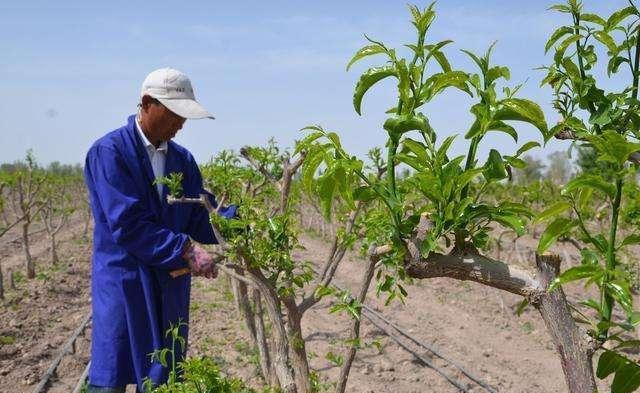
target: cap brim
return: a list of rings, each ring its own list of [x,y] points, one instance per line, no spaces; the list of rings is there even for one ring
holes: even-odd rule
[[[186,119],[200,119],[207,118],[214,119],[214,116],[210,113],[196,101],[191,99],[175,99],[157,98],[162,104],[174,113]]]

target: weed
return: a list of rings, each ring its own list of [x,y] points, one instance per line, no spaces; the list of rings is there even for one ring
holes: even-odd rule
[[[6,335],[0,335],[0,346],[14,344],[16,340],[14,336]]]

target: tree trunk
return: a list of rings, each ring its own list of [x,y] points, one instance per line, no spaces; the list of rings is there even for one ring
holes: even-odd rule
[[[360,317],[353,320],[350,339],[351,345],[348,351],[341,369],[339,378],[336,387],[336,393],[344,393],[352,364],[354,360],[358,347],[358,343],[360,335],[360,326],[362,311],[360,309]],[[372,279],[374,275],[375,269],[376,259],[370,258],[367,265],[357,300],[362,304],[364,303]]]
[[[283,300],[287,310],[288,328],[288,338],[290,345],[291,359],[297,387],[299,393],[311,393],[310,376],[305,342],[302,336],[301,327],[301,321],[302,315],[299,311],[294,299],[291,297]]]
[[[256,336],[256,331],[253,311],[249,302],[247,291],[247,284],[231,277],[231,284],[233,293],[238,311],[242,317],[253,341],[254,345],[257,345]]]
[[[30,220],[26,220],[22,227],[22,237],[23,249],[25,256],[26,266],[27,278],[31,279],[35,278],[35,268],[33,260],[30,252],[29,245],[28,232],[30,224]]]
[[[7,273],[9,281],[9,287],[11,290],[15,290],[16,289],[14,277],[14,273],[12,269],[8,269]]]
[[[256,343],[259,353],[261,371],[266,382],[271,386],[278,386],[278,380],[272,365],[266,334],[264,323],[264,313],[260,293],[257,289],[252,289],[251,294],[251,301],[254,305],[255,308],[254,312],[256,339]]]
[[[4,283],[3,278],[2,265],[0,260],[0,299],[4,299]]]
[[[581,334],[572,316],[564,293],[561,287],[550,293],[544,291],[538,299],[534,299],[533,303],[540,313],[544,321],[559,354],[569,393],[576,393],[595,392],[597,388],[594,377],[592,358],[594,351],[593,347],[589,345],[588,336]],[[538,270],[538,276],[543,288],[547,288],[560,271],[560,258],[556,256],[546,256],[536,256],[536,262]]]
[[[297,393],[296,385],[292,371],[289,364],[289,353],[287,335],[276,291],[272,288],[267,280],[258,269],[249,267],[247,268],[255,280],[255,283],[260,291],[265,302],[267,312],[273,329],[274,347],[274,365],[280,386],[285,393]]]
[[[51,257],[51,258],[52,265],[57,265],[59,261],[59,259],[57,251],[57,244],[55,236],[53,233],[50,237]]]

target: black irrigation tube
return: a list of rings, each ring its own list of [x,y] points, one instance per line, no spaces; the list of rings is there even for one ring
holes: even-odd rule
[[[377,312],[367,305],[363,304],[363,309],[383,321],[397,331],[401,335],[405,337],[420,347],[432,353],[439,358],[452,365],[453,366],[468,378],[491,393],[496,393],[498,392],[485,382],[469,372],[462,366],[440,353],[432,347],[426,345],[404,331],[399,327],[381,314]],[[371,321],[370,317],[366,318]]]
[[[76,340],[84,331],[89,323],[90,323],[92,315],[90,311],[83,320],[80,325],[73,333],[67,342],[63,346],[60,352],[56,357],[38,384],[33,391],[33,393],[40,393],[44,391],[51,377],[55,374],[56,370],[65,355],[75,352],[75,344]]]
[[[379,323],[375,321],[369,316],[365,313],[360,314],[365,316],[373,325],[380,329],[384,331],[386,335],[396,342],[397,344],[412,355],[422,363],[435,371],[443,377],[449,382],[461,391],[467,393],[469,392],[466,387],[461,384],[455,377],[451,376],[438,367],[427,359],[411,349],[405,344],[397,337],[389,331],[386,327]]]
[[[466,393],[470,391],[465,387],[454,377],[448,374],[443,370],[410,348],[399,338],[391,332],[389,328],[373,319],[377,318],[382,321],[388,326],[394,329],[401,335],[423,349],[427,350],[439,358],[453,366],[469,379],[490,393],[499,393],[478,377],[473,375],[463,367],[440,353],[435,349],[421,342],[407,333],[391,321],[364,303],[362,304],[364,312],[360,314],[381,330],[401,347],[421,362],[442,376],[449,382],[461,391]],[[334,283],[333,286],[340,291],[345,291],[339,285]],[[319,273],[313,269],[317,275]]]

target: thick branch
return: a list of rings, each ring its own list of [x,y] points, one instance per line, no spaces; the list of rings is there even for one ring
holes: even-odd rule
[[[530,272],[515,266],[477,254],[468,252],[458,252],[448,255],[433,253],[427,258],[409,258],[406,262],[405,270],[410,277],[422,279],[426,278],[447,277],[465,281],[473,281],[529,298],[541,294],[543,288],[537,278]]]
[[[276,177],[271,173],[260,163],[251,156],[247,147],[240,148],[240,155],[248,161],[250,165],[265,177],[272,181],[276,182],[280,179]]]
[[[281,192],[280,211],[281,214],[284,214],[288,206],[290,190],[291,184],[293,177],[306,158],[306,151],[300,152],[298,159],[291,164],[288,157],[283,159],[283,173],[282,182],[280,188]]]
[[[592,362],[592,356],[594,352],[594,346],[588,336],[580,332],[572,316],[564,293],[561,287],[551,292],[544,291],[539,298],[532,303],[539,310],[559,354],[569,393],[595,392],[597,387],[594,378]],[[560,269],[560,258],[556,256],[536,256],[536,262],[538,269],[538,276],[541,285],[545,288],[558,276]]]

